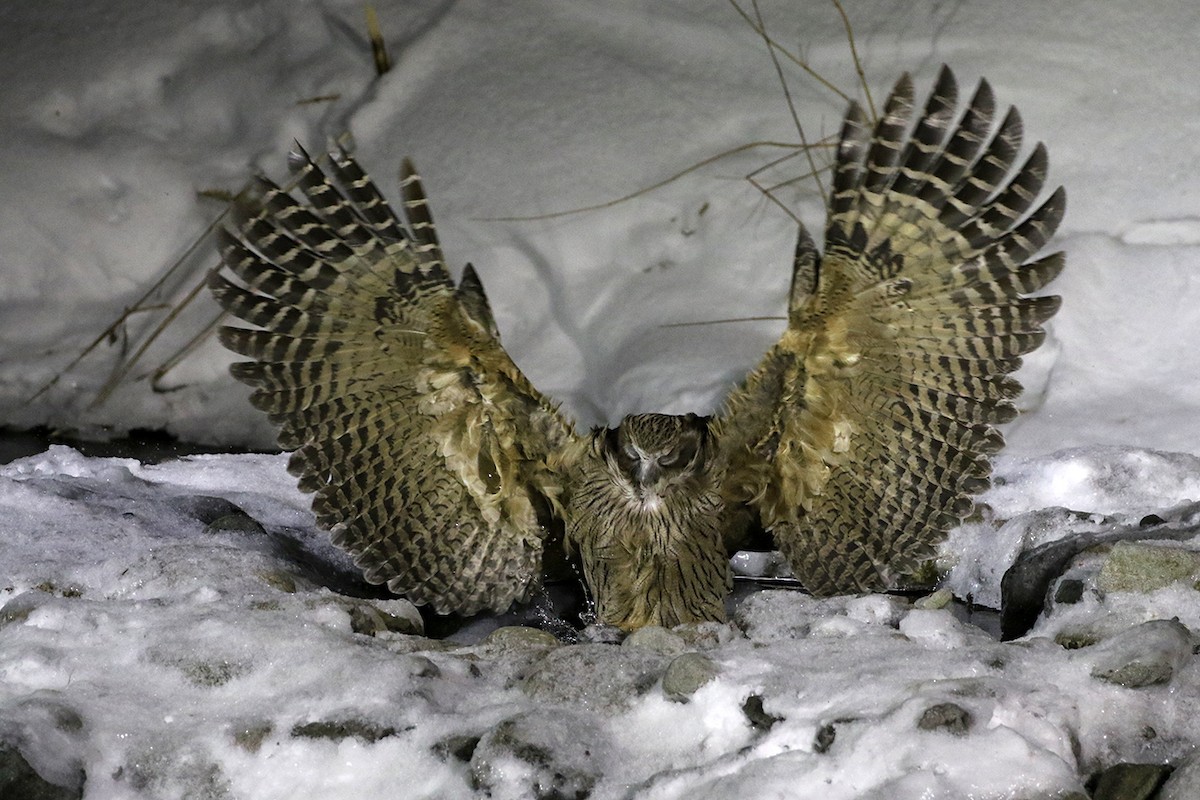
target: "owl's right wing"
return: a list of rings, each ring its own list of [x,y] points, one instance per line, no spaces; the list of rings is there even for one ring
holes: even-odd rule
[[[988,485],[989,458],[1004,442],[994,426],[1016,416],[1012,401],[1022,387],[1009,375],[1045,337],[1041,325],[1060,307],[1057,297],[1030,297],[1062,269],[1061,253],[1027,262],[1055,231],[1066,201],[1061,189],[1036,206],[1046,173],[1046,151],[1038,144],[1023,165],[1014,168],[1021,141],[1021,121],[1014,108],[993,128],[995,104],[985,81],[959,117],[954,76],[944,68],[922,114],[913,123],[913,87],[907,75],[897,84],[873,130],[853,103],[842,128],[822,256],[803,230],[797,252],[787,331],[733,395],[715,424],[729,467],[725,487],[731,501],[755,508],[806,589],[819,594],[899,588],[973,505],[971,496]]]
[[[367,579],[444,613],[501,610],[525,596],[540,576],[546,536],[541,514],[558,506],[561,474],[547,463],[576,438],[572,427],[531,385],[502,348],[483,288],[469,265],[457,288],[448,274],[419,180],[406,160],[402,178],[407,224],[401,222],[368,176],[347,153],[332,154],[328,177],[305,153],[289,159],[304,202],[263,178],[250,197],[235,204],[237,234],[220,231],[220,255],[239,283],[214,272],[209,285],[222,307],[257,328],[224,327],[219,336],[226,347],[253,360],[232,365],[233,376],[255,388],[251,401],[280,426],[279,443],[293,452],[288,465],[303,490],[316,493],[312,504],[319,523],[331,530],[334,543],[350,552]]]

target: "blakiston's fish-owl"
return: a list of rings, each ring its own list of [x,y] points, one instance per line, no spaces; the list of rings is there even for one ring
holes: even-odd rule
[[[469,265],[456,286],[447,271],[420,182],[406,161],[401,185],[407,221],[401,222],[354,158],[334,152],[326,173],[303,152],[290,159],[302,200],[261,178],[252,197],[235,204],[236,233],[221,232],[221,256],[236,282],[214,272],[210,287],[225,309],[256,328],[223,327],[224,346],[252,360],[232,365],[233,375],[256,388],[251,401],[281,427],[279,438],[318,518],[370,579],[442,613],[506,609],[539,583],[550,527],[561,520],[567,546],[577,549],[599,620],[625,628],[722,619],[730,583],[729,554],[740,530],[756,526],[768,532],[806,589],[821,594],[902,587],[987,487],[991,456],[1004,442],[993,426],[1011,420],[1020,386],[1009,374],[1044,340],[1042,325],[1059,307],[1058,297],[1029,297],[1061,271],[1061,253],[1029,262],[1060,222],[1066,199],[1061,188],[1036,207],[1048,164],[1040,143],[1015,170],[1023,125],[1013,108],[997,124],[992,90],[982,82],[960,115],[954,75],[944,68],[915,124],[912,82],[903,76],[873,127],[852,103],[841,130],[822,255],[802,227],[795,255],[786,331],[713,417],[637,414],[612,427],[581,435],[520,372],[503,348],[479,277]]]

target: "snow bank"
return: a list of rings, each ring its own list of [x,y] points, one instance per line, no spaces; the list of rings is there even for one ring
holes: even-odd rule
[[[57,2],[14,6],[3,11],[3,190],[12,200],[0,213],[6,280],[0,288],[0,420],[92,430],[163,426],[191,440],[270,443],[271,432],[223,369],[230,358],[210,341],[150,385],[147,375],[217,312],[205,296],[170,326],[107,404],[88,407],[103,383],[215,259],[207,241],[147,304],[161,309],[137,313],[32,406],[24,403],[182,256],[224,207],[199,191],[237,192],[252,166],[279,177],[293,139],[315,147],[348,129],[383,186],[404,154],[421,165],[452,263],[474,262],[489,289],[507,347],[533,380],[589,425],[634,410],[708,410],[778,334],[779,322],[663,329],[665,323],[781,313],[793,230],[791,221],[740,178],[781,151],[762,147],[716,163],[658,191],[602,210],[537,222],[493,221],[494,217],[543,214],[609,201],[658,182],[709,156],[754,141],[796,139],[762,43],[724,1],[644,3],[626,0],[581,5],[551,2],[376,3],[396,67],[374,80],[360,2],[221,1],[150,8],[138,2]],[[1053,180],[1069,187],[1070,209],[1054,246],[1068,249],[1070,266],[1053,288],[1066,297],[1050,346],[1035,360],[1027,406],[1038,409],[1010,431],[1014,454],[1107,443],[1200,453],[1195,335],[1200,329],[1197,270],[1200,217],[1192,184],[1200,168],[1192,103],[1197,56],[1187,39],[1162,34],[1195,27],[1200,12],[1185,3],[1132,10],[1074,0],[1052,6],[868,2],[848,8],[875,98],[907,69],[926,87],[942,61],[954,66],[965,86],[986,74],[1002,102],[1020,105],[1030,137],[1049,144]],[[839,17],[831,6],[782,1],[761,3],[770,31],[842,88],[856,86]],[[792,70],[793,96],[810,137],[835,132],[845,102]],[[811,182],[802,182],[782,195],[817,231],[823,214]],[[781,180],[806,170],[796,159],[770,173]]]

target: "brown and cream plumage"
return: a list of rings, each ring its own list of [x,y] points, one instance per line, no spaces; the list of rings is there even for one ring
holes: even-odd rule
[[[896,588],[929,557],[988,482],[990,456],[1003,445],[995,425],[1011,420],[1020,385],[1009,375],[1044,336],[1041,325],[1059,308],[1056,297],[1029,297],[1060,272],[1061,253],[1026,263],[1054,232],[1066,200],[1061,188],[1035,207],[1047,170],[1041,144],[1014,170],[1021,143],[1021,120],[1013,108],[996,124],[992,91],[983,81],[959,116],[954,76],[945,68],[914,125],[912,83],[899,80],[873,130],[853,103],[842,127],[822,256],[801,228],[785,332],[715,416],[629,415],[616,427],[580,435],[524,377],[503,349],[479,278],[469,265],[456,286],[447,271],[420,183],[406,161],[402,185],[407,224],[402,224],[352,156],[334,153],[327,174],[302,152],[292,160],[302,201],[263,178],[253,199],[238,203],[236,232],[221,235],[221,256],[237,282],[215,273],[210,284],[224,308],[257,328],[223,328],[222,343],[253,360],[233,365],[234,376],[256,388],[251,400],[278,424],[301,488],[315,493],[313,511],[371,580],[444,613],[505,609],[537,585],[552,521],[564,523],[567,544],[578,550],[600,620],[625,627],[721,619],[730,584],[729,549],[749,525],[767,529],[805,587],[817,594]]]

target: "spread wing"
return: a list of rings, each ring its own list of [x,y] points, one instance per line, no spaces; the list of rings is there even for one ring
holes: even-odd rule
[[[1061,253],[1024,264],[1054,232],[1066,203],[1061,188],[1035,209],[1048,163],[1041,145],[1014,171],[1023,128],[1015,108],[993,129],[994,103],[990,86],[982,82],[959,119],[954,75],[944,67],[921,115],[909,133],[914,91],[907,75],[898,82],[872,132],[856,103],[848,109],[839,146],[822,258],[804,231],[800,232],[786,333],[730,398],[716,425],[728,464],[726,495],[755,507],[804,586],[818,594],[893,588],[933,553],[940,540],[972,509],[971,495],[988,486],[989,459],[1004,443],[993,426],[1013,419],[1020,386],[1009,374],[1044,340],[1041,325],[1059,309],[1058,297],[1024,297],[1050,281],[1064,265]]]
[[[402,178],[407,226],[398,219],[374,184],[347,153],[332,154],[328,176],[303,152],[290,160],[303,201],[262,178],[253,197],[236,205],[237,233],[220,232],[221,259],[238,282],[214,272],[209,286],[226,310],[257,328],[224,327],[219,334],[224,346],[252,360],[232,365],[233,376],[255,388],[251,401],[280,426],[280,446],[293,451],[288,467],[304,491],[315,492],[313,508],[320,524],[331,530],[334,543],[349,551],[368,579],[444,613],[505,609],[539,578],[546,532],[538,512],[556,506],[561,483],[546,462],[575,437],[572,428],[523,376],[501,346],[482,286],[469,265],[457,288],[447,272],[420,183],[407,161]]]

